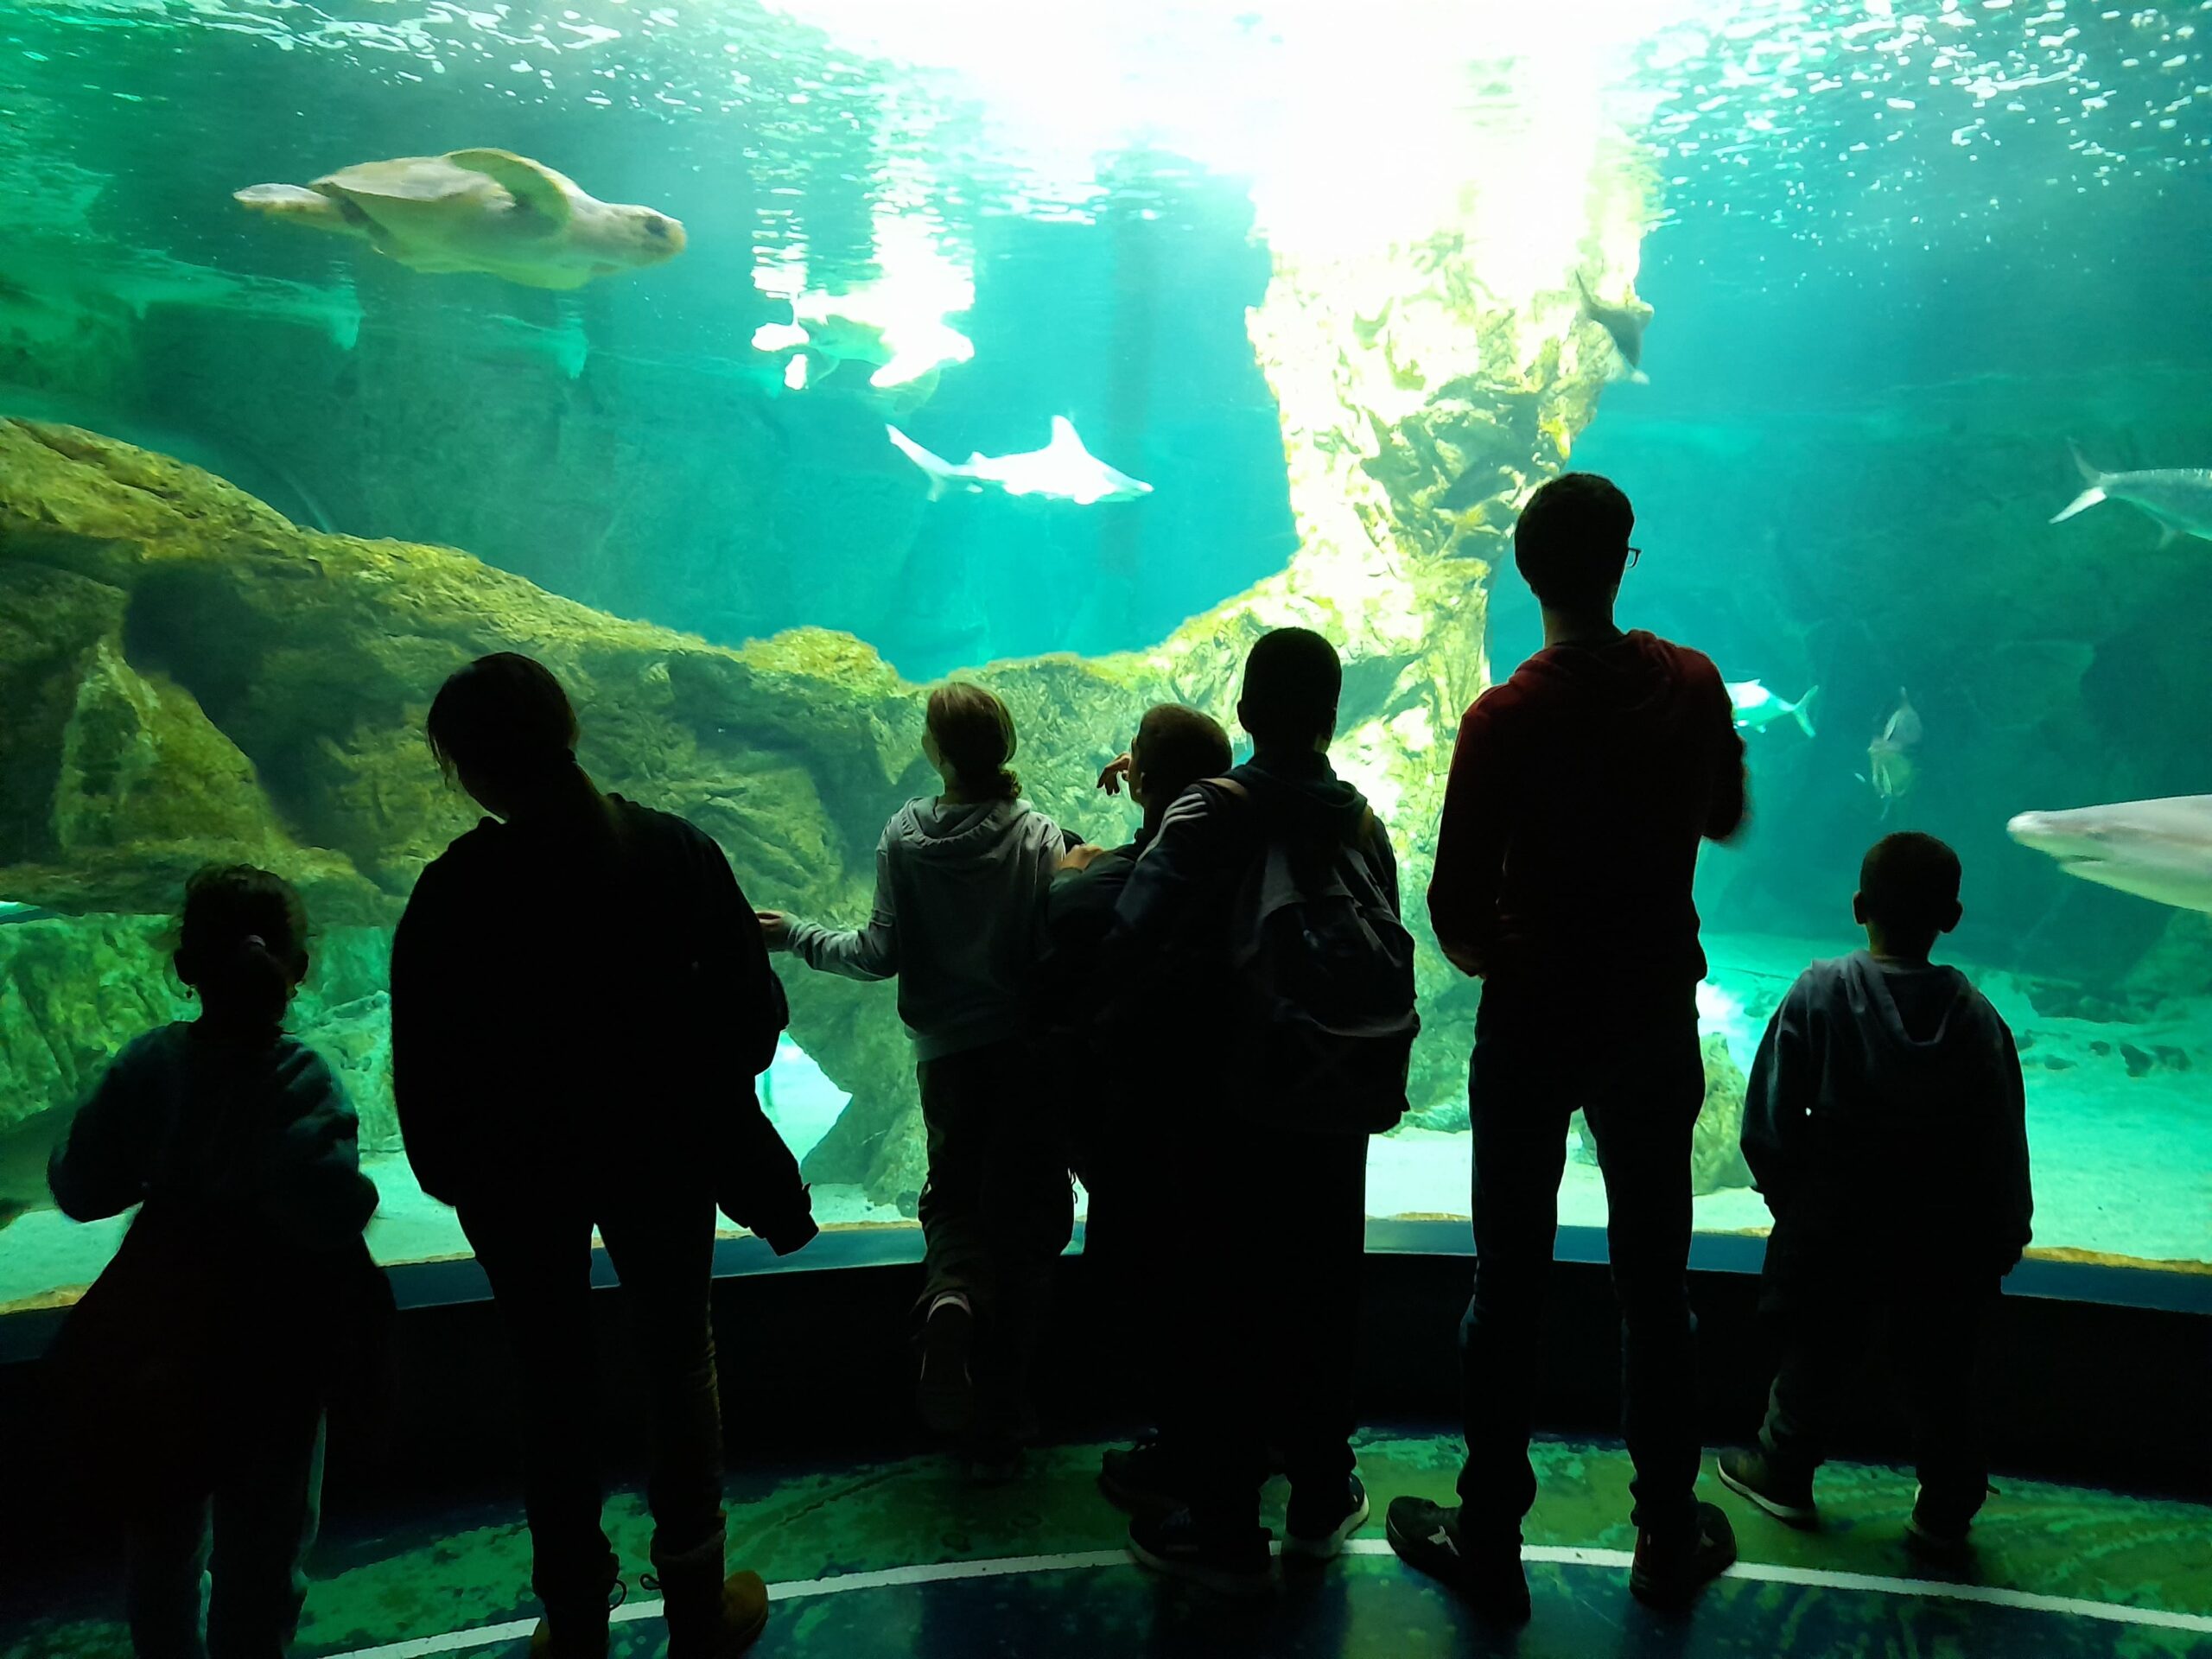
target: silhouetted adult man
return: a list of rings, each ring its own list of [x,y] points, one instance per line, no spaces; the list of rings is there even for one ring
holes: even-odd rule
[[[815,1231],[796,1163],[760,1109],[751,1082],[772,1060],[785,1010],[753,913],[718,844],[685,821],[600,791],[576,761],[577,720],[559,683],[536,661],[504,652],[470,664],[447,680],[428,713],[428,739],[438,763],[492,816],[457,839],[420,877],[395,938],[391,992],[395,1098],[410,1163],[426,1193],[455,1206],[506,1325],[518,1377],[535,1587],[546,1611],[531,1646],[540,1659],[605,1659],[617,1565],[601,1527],[590,1281],[594,1227],[620,1277],[651,1416],[652,1554],[664,1595],[671,1659],[728,1659],[756,1637],[768,1613],[765,1586],[750,1572],[725,1576],[721,1432],[709,1302],[717,1203],[785,1252]]]
[[[1529,1615],[1518,1529],[1537,1491],[1528,1446],[1541,1305],[1552,1255],[1569,1117],[1580,1108],[1595,1141],[1607,1193],[1610,1260],[1624,1323],[1624,1427],[1635,1466],[1635,1592],[1653,1602],[1681,1602],[1734,1560],[1734,1541],[1722,1512],[1696,1500],[1694,1325],[1684,1278],[1692,1225],[1690,1141],[1704,1091],[1694,993],[1705,969],[1691,887],[1700,840],[1732,837],[1746,813],[1741,747],[1724,683],[1707,658],[1613,621],[1635,518],[1625,495],[1603,477],[1569,473],[1535,493],[1515,529],[1516,564],[1542,606],[1545,647],[1467,710],[1459,733],[1428,898],[1439,944],[1458,967],[1485,980],[1471,1071],[1476,1287],[1461,1329],[1467,1457],[1454,1508],[1401,1497],[1388,1515],[1391,1544],[1410,1563],[1457,1586],[1483,1611],[1508,1621]]]

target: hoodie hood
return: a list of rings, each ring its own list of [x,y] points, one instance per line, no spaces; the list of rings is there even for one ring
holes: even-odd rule
[[[1011,835],[1034,814],[1027,799],[998,799],[978,803],[950,803],[926,797],[908,802],[887,828],[887,837],[919,859],[947,868],[972,867],[1001,860]]]
[[[1338,777],[1324,752],[1258,753],[1230,774],[1249,791],[1254,805],[1270,819],[1288,827],[1294,834],[1332,835],[1348,841],[1355,837],[1368,813],[1368,802],[1357,788]]]
[[[1863,950],[1842,960],[1843,977],[1848,1001],[1859,1029],[1899,1057],[1932,1057],[1948,1049],[1960,1020],[1960,1012],[1975,995],[1970,982],[1957,969],[1944,965],[1885,963]]]
[[[1590,709],[1631,720],[1664,717],[1694,691],[1694,682],[1682,671],[1683,649],[1640,629],[1600,643],[1550,645],[1528,658],[1514,677],[1540,682]]]

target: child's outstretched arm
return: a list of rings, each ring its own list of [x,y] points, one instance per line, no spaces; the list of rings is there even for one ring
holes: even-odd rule
[[[1820,1079],[1812,1048],[1808,1002],[1801,980],[1786,995],[1770,1020],[1747,1080],[1740,1144],[1758,1189],[1777,1217],[1802,1187],[1805,1179],[1810,1106]]]
[[[890,873],[889,836],[887,832],[876,854],[876,887],[870,919],[865,928],[836,931],[813,922],[762,912],[762,929],[771,948],[789,950],[812,969],[867,982],[893,977],[899,971],[898,937]]]
[[[48,1184],[59,1210],[80,1223],[112,1217],[142,1201],[147,1174],[144,1154],[155,1140],[145,1127],[154,1081],[148,1074],[142,1039],[125,1048],[108,1067],[72,1121],[67,1135],[48,1161]]]

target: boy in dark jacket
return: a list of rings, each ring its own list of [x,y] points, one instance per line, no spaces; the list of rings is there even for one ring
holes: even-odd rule
[[[1726,1452],[1719,1466],[1724,1482],[1788,1522],[1814,1522],[1813,1477],[1878,1325],[1885,1322],[1915,1421],[1920,1486],[1907,1538],[1937,1553],[1957,1551],[1984,1499],[1987,1482],[1972,1397],[1972,1374],[1983,1318],[2029,1240],[2032,1207],[2022,1074],[2012,1035],[1994,1009],[1958,970],[1928,960],[1936,938],[1959,925],[1961,865],[1951,848],[1925,834],[1896,834],[1866,855],[1853,912],[1869,938],[1866,950],[1813,965],[1795,983],[1771,1020],[1747,1085],[1742,1147],[1775,1218],[1764,1268],[1763,1307],[1783,1324],[1786,1345],[1758,1450]]]
[[[1178,1051],[1147,1039],[1137,1076],[1104,1063],[1091,1042],[1090,1015],[1098,1001],[1097,963],[1119,900],[1170,807],[1196,783],[1229,772],[1234,761],[1228,735],[1217,721],[1195,709],[1164,703],[1147,711],[1128,748],[1101,777],[1100,786],[1113,794],[1125,785],[1144,818],[1133,842],[1113,850],[1079,846],[1064,857],[1049,894],[1041,999],[1077,1109],[1071,1143],[1089,1199],[1084,1252],[1096,1295],[1126,1325],[1139,1389],[1148,1395],[1156,1392],[1160,1331],[1153,1309],[1178,1268],[1175,1182],[1170,1156],[1178,1118],[1189,1109],[1185,1090],[1152,1082],[1176,1078],[1185,1070]],[[1187,1488],[1173,1447],[1155,1438],[1104,1454],[1100,1482],[1114,1501],[1133,1510],[1180,1508]]]
[[[1313,1558],[1332,1557],[1370,1514],[1351,1446],[1368,1133],[1353,1122],[1333,1128],[1286,1123],[1281,1099],[1230,1058],[1261,1033],[1237,1028],[1229,957],[1240,893],[1273,845],[1299,846],[1360,867],[1351,874],[1395,924],[1397,871],[1387,834],[1357,789],[1336,777],[1325,753],[1335,731],[1343,670],[1333,646],[1315,632],[1291,627],[1264,635],[1249,654],[1238,715],[1255,752],[1221,785],[1200,785],[1173,801],[1122,894],[1102,960],[1107,1028],[1184,1058],[1172,1081],[1180,1104],[1179,1134],[1161,1153],[1177,1169],[1177,1262],[1154,1312],[1180,1375],[1162,1421],[1163,1438],[1186,1448],[1187,1509],[1134,1519],[1129,1547],[1144,1565],[1232,1593],[1262,1591],[1269,1581],[1269,1535],[1257,1522],[1271,1427],[1292,1485],[1285,1551]]]
[[[1488,1618],[1514,1624],[1529,1616],[1519,1528],[1538,1490],[1528,1453],[1537,1347],[1571,1115],[1580,1108],[1595,1142],[1606,1192],[1610,1264],[1623,1325],[1624,1432],[1635,1467],[1633,1592],[1649,1602],[1681,1604],[1735,1559],[1726,1516],[1695,1497],[1700,1465],[1694,1333],[1685,1274],[1692,1230],[1691,1144],[1705,1090],[1694,996],[1705,968],[1692,885],[1701,841],[1733,837],[1746,815],[1742,747],[1721,676],[1701,653],[1614,621],[1622,577],[1637,556],[1629,499],[1605,478],[1568,473],[1534,493],[1515,527],[1515,563],[1542,607],[1545,647],[1467,709],[1457,737],[1427,899],[1440,947],[1454,965],[1484,981],[1470,1072],[1475,1284],[1460,1330],[1467,1455],[1452,1507],[1406,1496],[1390,1504],[1388,1536],[1402,1559],[1457,1588]]]

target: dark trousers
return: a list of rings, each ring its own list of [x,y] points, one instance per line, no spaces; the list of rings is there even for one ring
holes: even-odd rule
[[[305,1396],[296,1400],[257,1402],[253,1419],[219,1436],[213,1449],[217,1475],[212,1484],[166,1481],[133,1494],[126,1526],[127,1607],[133,1651],[143,1659],[280,1659],[289,1648],[306,1599],[305,1560],[318,1531],[325,1422],[320,1402]]]
[[[1890,1362],[1912,1421],[1923,1516],[1942,1530],[1962,1529],[1980,1510],[1986,1497],[1988,1473],[1981,1440],[1974,1376],[1982,1331],[1997,1292],[1994,1284],[1915,1285],[1886,1296],[1844,1294],[1791,1300],[1770,1313],[1783,1335],[1783,1356],[1760,1439],[1777,1467],[1809,1475],[1826,1457],[1829,1433],[1847,1409],[1867,1358],[1886,1330]]]
[[[1218,1118],[1182,1137],[1179,1164],[1178,1270],[1156,1290],[1173,1313],[1172,1339],[1162,1346],[1162,1437],[1186,1470],[1192,1514],[1205,1526],[1228,1530],[1256,1526],[1260,1489],[1269,1473],[1271,1441],[1294,1489],[1340,1484],[1353,1471],[1354,1391],[1365,1216],[1367,1137],[1363,1134],[1294,1135]]]
[[[604,1491],[597,1455],[599,1402],[590,1300],[591,1236],[595,1223],[621,1283],[631,1341],[646,1382],[652,1452],[647,1499],[657,1526],[652,1552],[661,1558],[698,1548],[721,1534],[722,1445],[709,1301],[715,1211],[702,1185],[696,1192],[641,1185],[639,1192],[613,1201],[542,1202],[537,1209],[470,1206],[461,1214],[464,1231],[490,1280],[512,1350],[518,1391],[525,1467],[526,1510],[534,1545],[533,1585],[546,1605],[604,1600],[609,1545],[600,1523]]]
[[[1490,987],[1479,1008],[1470,1084],[1476,1266],[1474,1293],[1460,1329],[1467,1459],[1459,1481],[1465,1526],[1481,1533],[1514,1532],[1535,1500],[1536,1479],[1528,1452],[1542,1304],[1553,1257],[1569,1118],[1581,1109],[1595,1144],[1607,1196],[1609,1259],[1623,1326],[1624,1431],[1633,1462],[1636,1524],[1665,1532],[1695,1526],[1694,1486],[1701,1456],[1695,1413],[1694,1327],[1685,1280],[1692,1225],[1691,1136],[1704,1093],[1693,987],[1572,998]]]
[[[1039,1086],[1039,1074],[1030,1044],[1008,1041],[918,1062],[918,1073],[927,1144],[928,1170],[918,1211],[925,1240],[925,1287],[916,1311],[922,1316],[941,1296],[964,1296],[975,1316],[977,1346],[974,1363],[981,1426],[987,1433],[1021,1433],[1031,1428],[1026,1382],[1048,1303],[1053,1265],[1072,1236],[1073,1189],[1054,1090]]]

